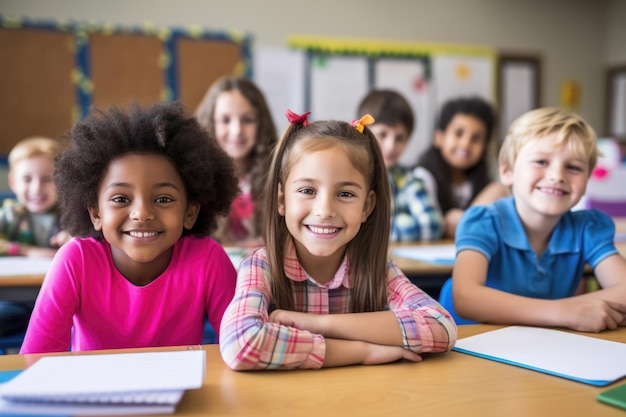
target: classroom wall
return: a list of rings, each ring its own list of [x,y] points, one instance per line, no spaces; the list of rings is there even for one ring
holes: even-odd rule
[[[570,78],[580,82],[582,93],[579,112],[601,132],[604,119],[604,74],[608,63],[626,62],[626,1],[620,0],[374,0],[317,0],[313,2],[297,0],[273,0],[265,2],[254,0],[107,0],[0,0],[0,14],[37,19],[64,19],[133,25],[151,22],[158,26],[181,26],[198,25],[217,30],[234,29],[253,34],[255,47],[284,46],[287,36],[297,34],[493,46],[502,51],[537,54],[543,58],[543,83],[542,96],[544,105],[560,105],[561,84]]]
[[[613,65],[618,65],[626,66],[626,1],[622,0],[611,0],[609,4],[607,31],[607,63]]]

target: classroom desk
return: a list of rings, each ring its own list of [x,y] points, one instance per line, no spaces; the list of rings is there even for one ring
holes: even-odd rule
[[[393,260],[403,272],[414,284],[437,300],[441,288],[444,283],[452,274],[452,265],[434,264],[406,258],[398,256],[392,256]],[[438,240],[440,241],[425,242],[391,243],[390,250],[404,246],[420,246],[443,245],[453,244],[454,240]]]
[[[621,380],[607,387],[597,387],[541,373],[456,352],[426,355],[422,363],[403,362],[373,366],[354,366],[319,370],[289,371],[237,372],[228,369],[220,357],[217,345],[204,345],[207,355],[207,366],[204,386],[200,390],[187,391],[177,409],[177,416],[337,416],[409,416],[424,415],[457,417],[462,416],[552,417],[557,415],[580,416],[624,416],[624,411],[596,401],[596,393],[625,382]],[[22,369],[42,355],[0,355],[0,370]],[[626,327],[617,330],[585,335],[626,343]],[[499,328],[491,325],[467,325],[459,327],[459,338]],[[179,347],[167,349],[186,349]]]
[[[23,301],[31,301],[36,298],[48,268],[52,259],[19,257],[14,257],[4,258],[0,257],[0,300]]]

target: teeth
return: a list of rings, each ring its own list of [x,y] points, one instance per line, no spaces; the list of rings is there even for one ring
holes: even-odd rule
[[[542,190],[547,193],[553,194],[556,195],[562,195],[565,193],[562,191],[557,189],[543,188]]]
[[[156,236],[159,233],[155,232],[129,232],[129,235],[136,238],[144,238]]]
[[[322,228],[313,226],[309,226],[310,230],[314,232],[314,233],[323,234],[329,234],[336,233],[338,230],[338,228]]]

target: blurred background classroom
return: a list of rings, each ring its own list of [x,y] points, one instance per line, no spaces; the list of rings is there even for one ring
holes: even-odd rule
[[[286,125],[283,115],[286,108],[299,112],[311,109],[313,119],[335,118],[353,120],[359,99],[372,87],[395,88],[407,96],[416,113],[418,126],[402,164],[412,165],[431,140],[436,110],[447,98],[460,95],[479,95],[491,101],[499,111],[499,140],[510,121],[527,110],[541,106],[567,107],[579,113],[594,127],[599,136],[619,143],[626,139],[626,0],[343,0],[291,1],[139,0],[0,0],[0,195],[10,195],[6,181],[6,156],[15,143],[30,134],[58,137],[91,108],[137,101],[180,100],[193,112],[210,84],[222,74],[240,74],[253,78],[264,91],[279,131]]]

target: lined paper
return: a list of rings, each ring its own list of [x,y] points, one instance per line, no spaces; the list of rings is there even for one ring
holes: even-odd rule
[[[204,349],[184,351],[152,352],[70,356],[56,356],[44,357],[9,381],[0,385],[0,412],[32,412],[47,414],[130,414],[160,412],[172,412],[186,390],[200,388],[204,379],[206,355]],[[48,407],[52,412],[45,412]]]

